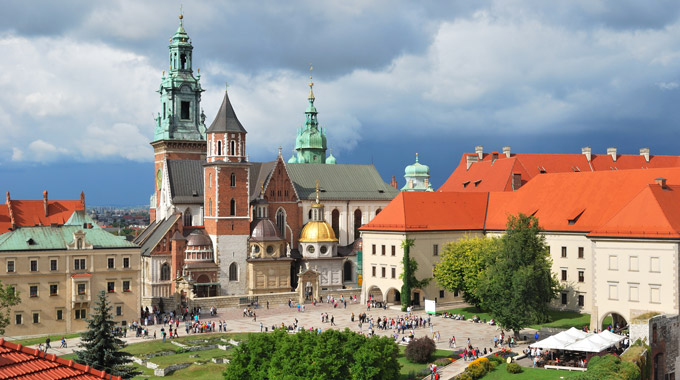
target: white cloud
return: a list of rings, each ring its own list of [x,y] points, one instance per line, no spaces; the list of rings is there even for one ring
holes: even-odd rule
[[[672,90],[677,89],[680,85],[678,82],[662,82],[657,84],[660,89],[665,90]]]

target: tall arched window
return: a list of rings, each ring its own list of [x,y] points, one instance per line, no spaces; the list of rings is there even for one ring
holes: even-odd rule
[[[375,212],[375,216],[376,216],[382,211],[381,208],[378,208]]]
[[[217,141],[217,155],[222,155],[222,143],[221,141]]]
[[[362,213],[360,209],[356,209],[354,213],[354,240],[358,239],[359,237],[359,229],[362,225]]]
[[[231,187],[235,187],[236,185],[236,178],[235,173],[231,173],[230,179],[230,183]]]
[[[184,213],[183,218],[184,226],[191,226],[192,224],[192,219],[191,210],[188,208],[187,208]]]
[[[187,68],[187,58],[185,54],[181,54],[180,58],[181,68],[181,69],[186,70]]]
[[[166,263],[164,263],[161,267],[160,276],[160,280],[163,281],[169,281],[170,279],[170,266]]]
[[[353,280],[352,271],[352,265],[350,261],[345,261],[344,265],[343,266],[343,281],[347,282],[351,282]]]
[[[234,261],[229,267],[229,281],[238,281],[238,267],[236,263]]]
[[[236,203],[234,199],[231,199],[230,204],[230,214],[231,216],[235,216],[236,212]]]
[[[211,188],[212,188],[212,173],[209,173],[208,187]]]
[[[336,237],[339,238],[339,210],[335,209],[334,209],[331,214],[331,225]]]
[[[308,219],[311,220],[312,218],[312,210],[311,208],[308,212]]]
[[[230,142],[230,154],[232,155],[236,155],[235,142],[236,141],[232,140]]]
[[[279,229],[280,235],[284,240],[286,235],[285,236],[286,216],[285,212],[283,209],[279,209],[276,214],[276,220],[277,228]]]

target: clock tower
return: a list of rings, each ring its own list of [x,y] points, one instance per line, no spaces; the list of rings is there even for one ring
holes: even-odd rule
[[[193,47],[190,39],[183,26],[183,15],[180,15],[178,28],[170,40],[169,51],[169,66],[167,74],[163,71],[160,87],[157,92],[160,94],[161,110],[155,117],[154,139],[151,143],[154,149],[154,167],[155,191],[151,198],[150,207],[151,221],[165,217],[165,211],[169,210],[168,204],[169,200],[164,191],[164,186],[168,185],[167,174],[167,160],[205,160],[206,140],[205,116],[200,107],[201,94],[203,90],[200,83],[200,70],[195,77],[192,69],[193,55]]]

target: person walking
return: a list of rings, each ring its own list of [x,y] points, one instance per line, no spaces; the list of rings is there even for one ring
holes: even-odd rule
[[[46,353],[48,348],[49,349],[51,348],[50,341],[51,341],[49,337],[50,336],[48,336],[45,341],[45,351]]]
[[[336,326],[336,324],[334,322],[334,316],[331,316],[330,323],[331,321],[331,326]]]

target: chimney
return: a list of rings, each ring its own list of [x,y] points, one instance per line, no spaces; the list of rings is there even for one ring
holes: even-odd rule
[[[586,158],[589,163],[591,160],[591,151],[592,153],[591,147],[583,147],[582,150],[582,154],[585,155]]]
[[[512,184],[512,189],[514,190],[518,190],[521,186],[521,173],[513,173]]]
[[[473,154],[469,154],[465,156],[467,157],[466,158],[467,167],[468,171],[469,169],[473,163],[478,162],[479,160],[478,156],[477,156]]]
[[[510,158],[511,154],[511,147],[509,146],[503,146],[502,149],[502,153],[507,157],[505,158]]]
[[[45,217],[48,217],[48,193],[46,189],[43,193],[43,199],[44,211]]]
[[[666,180],[665,178],[660,177],[655,179],[655,183],[660,186],[663,190],[667,189]]]
[[[647,163],[650,159],[650,149],[648,148],[640,148],[640,155],[644,157]]]
[[[8,190],[6,193],[6,203],[8,206],[11,200],[10,197],[10,193]]]
[[[616,162],[617,158],[617,148],[615,147],[610,147],[608,148],[607,149],[607,154],[612,156],[613,161]]]
[[[83,208],[84,211],[85,209],[85,196],[83,191],[81,191],[80,197],[80,201]]]
[[[481,145],[477,145],[479,146],[475,146],[475,152],[477,155],[479,160],[481,161],[483,158],[483,146]]]
[[[495,151],[494,150],[491,154],[492,158],[493,161],[497,160],[499,156],[499,152]]]
[[[397,185],[396,177],[394,176],[392,176],[392,181],[391,179],[390,186],[391,186],[396,189],[397,189],[398,183]]]

